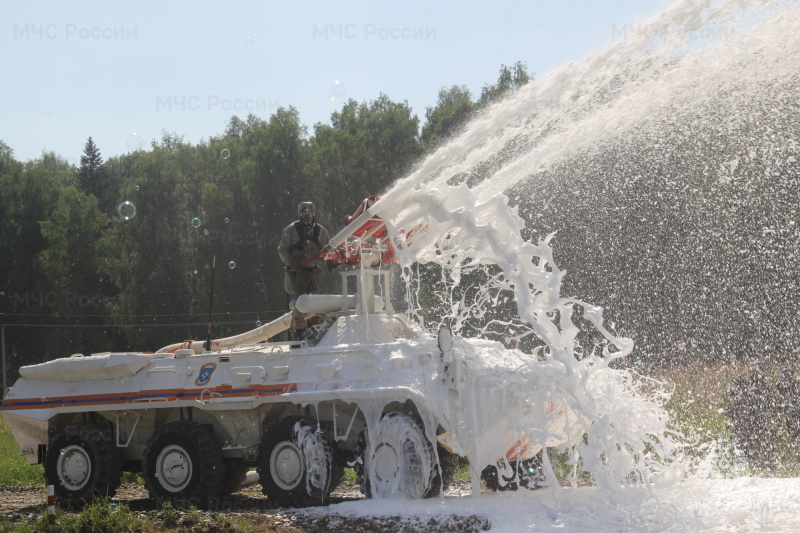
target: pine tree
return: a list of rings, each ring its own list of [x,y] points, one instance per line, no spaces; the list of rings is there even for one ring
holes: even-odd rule
[[[84,152],[80,159],[81,165],[77,172],[79,187],[85,193],[94,195],[98,200],[101,211],[105,213],[111,213],[114,207],[114,195],[112,190],[110,177],[107,171],[98,147],[94,143],[90,136],[85,145]]]

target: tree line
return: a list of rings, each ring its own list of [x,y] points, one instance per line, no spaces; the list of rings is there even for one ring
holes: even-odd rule
[[[18,367],[76,353],[86,354],[114,350],[152,350],[179,340],[204,338],[209,309],[209,284],[212,267],[215,275],[213,320],[216,337],[242,331],[283,314],[287,309],[282,270],[276,251],[281,229],[296,218],[296,205],[305,199],[315,202],[319,221],[335,233],[363,198],[382,191],[408,171],[414,163],[460,129],[474,113],[524,85],[533,77],[522,62],[501,67],[497,82],[485,85],[476,99],[464,85],[440,89],[436,104],[426,109],[424,125],[406,102],[394,101],[384,94],[364,103],[350,100],[325,123],[318,123],[308,130],[295,107],[279,108],[270,117],[231,117],[223,133],[191,145],[179,135],[167,132],[148,149],[104,159],[100,147],[89,136],[78,167],[51,151],[27,163],[15,159],[11,148],[0,140],[0,310],[12,379]]]

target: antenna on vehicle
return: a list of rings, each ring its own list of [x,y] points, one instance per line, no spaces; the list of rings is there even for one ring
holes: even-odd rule
[[[212,320],[213,298],[214,283],[215,265],[215,261],[216,257],[214,253],[212,258],[211,279],[210,291],[209,298],[209,310],[208,321],[207,336],[207,340],[205,344],[205,351],[211,352],[211,332]]]

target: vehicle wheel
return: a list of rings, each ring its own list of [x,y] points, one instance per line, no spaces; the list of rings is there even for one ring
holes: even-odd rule
[[[532,490],[545,486],[545,475],[543,467],[543,463],[540,452],[536,457],[519,462],[518,477],[520,487]]]
[[[429,496],[437,496],[442,491],[448,488],[452,483],[461,463],[458,455],[454,454],[446,449],[442,445],[437,445],[437,452],[439,459],[439,463],[440,471],[435,471],[434,479],[429,492]]]
[[[488,466],[482,472],[482,477],[488,489],[492,491],[515,491],[520,488],[533,489],[539,488],[544,479],[540,465],[541,461],[540,457],[538,456],[520,462],[514,461],[508,461],[508,468],[502,464]]]
[[[114,441],[113,431],[95,423],[84,422],[67,426],[53,438],[48,447],[45,462],[45,476],[48,484],[53,485],[58,503],[70,507],[76,507],[90,502],[94,497],[112,497],[120,484],[122,472],[122,460]]]
[[[398,496],[414,499],[420,499],[430,495],[434,486],[434,478],[437,473],[433,451],[419,423],[412,417],[403,413],[393,412],[383,416],[377,429],[374,433],[375,439],[374,446],[366,446],[364,465],[367,475],[363,481],[368,495],[383,498]]]
[[[337,475],[330,444],[322,433],[317,431],[317,424],[305,418],[299,417],[287,417],[276,422],[269,426],[264,433],[258,458],[258,471],[263,493],[272,501],[279,505],[293,507],[326,504]]]
[[[508,476],[502,475],[503,483],[500,482],[501,475],[499,474],[500,469],[505,470],[505,469],[501,463],[500,468],[496,465],[487,466],[481,473],[481,477],[489,490],[494,492],[503,491],[514,491],[518,490],[514,475]],[[516,466],[515,462],[509,462],[509,465],[513,470]]]
[[[341,483],[344,477],[345,471],[343,464],[337,463],[336,459],[334,459],[334,465],[332,469],[330,487],[330,492],[336,489]]]
[[[365,460],[367,452],[367,439],[366,435],[367,429],[365,428],[359,435],[355,449],[355,461],[352,466],[353,469],[356,474],[356,479],[362,493],[368,498],[372,497],[369,481],[369,477],[366,472],[365,464]]]
[[[222,495],[227,495],[237,492],[241,489],[242,485],[246,478],[249,467],[245,466],[241,460],[235,459],[228,459],[224,461],[224,475],[218,493]]]
[[[201,507],[206,506],[209,498],[217,494],[220,489],[224,474],[224,465],[220,450],[213,436],[210,426],[205,426],[189,421],[180,421],[167,424],[159,429],[148,442],[145,452],[145,466],[144,475],[145,485],[153,498],[160,502],[188,503]]]

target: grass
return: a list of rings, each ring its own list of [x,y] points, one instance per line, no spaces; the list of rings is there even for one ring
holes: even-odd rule
[[[131,512],[128,505],[112,503],[105,499],[98,499],[78,514],[62,514],[57,517],[58,532],[67,533],[79,533],[89,531],[99,533],[128,532],[132,533],[150,529],[144,529],[146,520]]]
[[[19,448],[11,432],[0,416],[0,485],[20,486],[44,484],[44,478],[43,467],[40,465],[29,465],[26,460],[18,455]]]
[[[137,485],[144,486],[144,479],[141,473],[137,472],[122,472],[121,483],[123,485]]]
[[[686,450],[698,458],[713,449],[715,453],[714,468],[716,472],[727,476],[800,477],[800,459],[785,436],[780,436],[775,443],[775,461],[773,466],[768,468],[756,466],[738,458],[732,440],[730,419],[726,412],[730,403],[728,386],[733,376],[749,374],[746,363],[712,365],[694,365],[657,371],[653,377],[673,387],[673,394],[665,407],[670,416],[672,429],[695,444]],[[774,382],[780,368],[765,368],[766,373]]]
[[[136,513],[131,511],[128,505],[113,503],[105,499],[98,499],[78,513],[66,513],[58,510],[54,529],[55,533],[164,533],[176,531],[198,531],[228,533],[259,533],[266,530],[283,531],[275,528],[269,517],[258,515],[246,515],[223,513],[205,513],[193,508],[179,511],[167,504],[157,513]],[[48,530],[47,511],[43,506],[41,515],[32,520],[13,522],[0,519],[0,533],[40,533]]]
[[[354,469],[350,468],[345,468],[344,470],[343,481],[353,483],[357,481],[357,475]]]

